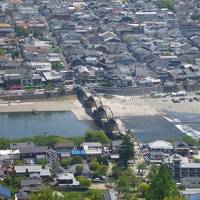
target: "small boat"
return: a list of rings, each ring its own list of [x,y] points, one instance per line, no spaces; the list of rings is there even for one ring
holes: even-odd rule
[[[34,109],[32,109],[32,114],[35,115],[37,114],[37,111]]]

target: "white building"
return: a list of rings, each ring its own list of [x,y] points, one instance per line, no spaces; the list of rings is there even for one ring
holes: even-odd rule
[[[59,174],[57,178],[55,180],[56,185],[60,186],[58,187],[71,186],[79,186],[80,184],[76,179],[72,173],[66,173],[62,174]]]
[[[151,153],[152,151],[156,152],[161,152],[170,154],[173,153],[173,148],[172,144],[166,141],[160,140],[155,141],[150,143],[148,143],[148,146]]]

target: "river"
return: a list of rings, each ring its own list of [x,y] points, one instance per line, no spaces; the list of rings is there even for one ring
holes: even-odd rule
[[[68,137],[73,136],[83,136],[87,129],[94,130],[98,129],[93,121],[84,120],[86,121],[78,120],[72,112],[68,112],[64,111],[62,112],[39,112],[35,115],[31,112],[4,113],[0,113],[0,137],[16,138],[29,137],[34,135],[46,133],[47,134],[59,135]],[[125,117],[122,119],[128,128],[130,128],[135,137],[141,142],[147,142],[157,140],[179,140],[186,134],[197,137],[200,137],[200,114],[173,113],[167,113],[166,117],[160,116],[143,116]]]
[[[64,112],[38,112],[35,115],[31,112],[27,112],[5,113],[0,113],[0,137],[17,138],[26,137],[30,137],[34,135],[46,133],[47,134],[60,135],[68,137],[73,136],[81,136],[89,129],[97,129],[97,128],[93,121],[86,121],[78,120],[74,114],[71,112],[62,111]]]

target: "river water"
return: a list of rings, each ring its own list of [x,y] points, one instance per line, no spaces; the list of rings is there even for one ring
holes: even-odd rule
[[[189,113],[169,112],[162,116],[146,116],[132,117],[124,118],[123,120],[127,127],[130,128],[133,134],[139,141],[143,142],[147,142],[161,139],[164,140],[169,140],[173,141],[180,140],[186,134],[193,137],[194,138],[200,138],[200,114]]]
[[[73,136],[82,136],[89,129],[94,130],[98,129],[93,121],[86,121],[78,120],[75,115],[71,112],[62,111],[64,112],[39,112],[35,115],[30,112],[4,113],[0,113],[0,137],[17,138],[25,137],[29,137],[34,135],[46,133],[49,134],[60,135],[68,137]],[[141,142],[147,142],[156,140],[160,139],[165,140],[179,140],[186,134],[190,135],[194,137],[200,137],[200,114],[182,113],[167,113],[166,116],[143,116],[125,117],[122,119],[128,128],[130,128],[135,137]]]
[[[17,138],[26,137],[30,137],[34,135],[46,133],[49,134],[67,136],[65,137],[74,136],[81,136],[89,129],[97,129],[93,121],[82,121],[77,119],[75,115],[71,112],[67,112],[39,112],[35,115],[31,112],[4,113],[0,113],[0,137],[7,137],[11,138],[13,137]]]

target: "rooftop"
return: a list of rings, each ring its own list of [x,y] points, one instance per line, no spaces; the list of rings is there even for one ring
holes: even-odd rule
[[[182,163],[180,167],[183,168],[200,168],[200,163]]]
[[[157,140],[157,141],[152,142],[148,144],[149,148],[154,149],[173,149],[173,147],[171,143],[161,140]]]

